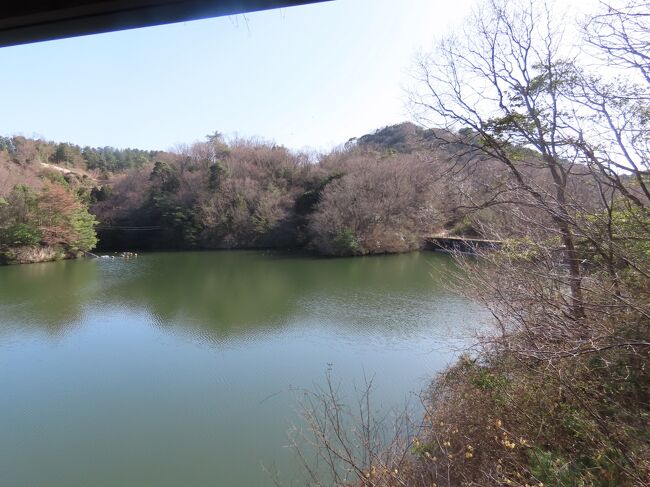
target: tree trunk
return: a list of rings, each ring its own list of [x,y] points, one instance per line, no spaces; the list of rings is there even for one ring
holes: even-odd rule
[[[582,281],[579,258],[576,251],[573,236],[566,222],[559,222],[562,241],[564,248],[564,262],[569,271],[569,281],[571,297],[571,315],[577,320],[584,318],[585,314],[584,309],[584,303],[582,287]]]

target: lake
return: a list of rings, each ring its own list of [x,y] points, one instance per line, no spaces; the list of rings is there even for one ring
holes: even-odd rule
[[[377,257],[322,259],[293,253],[227,251],[144,254],[133,260],[78,260],[0,268],[0,484],[13,487],[174,486],[271,486],[269,469],[290,486],[299,473],[297,460],[288,445],[287,430],[298,421],[295,390],[321,384],[328,369],[345,385],[362,384],[364,375],[375,379],[375,404],[385,409],[401,404],[430,381],[433,375],[449,364],[483,317],[477,306],[445,289],[453,263],[448,255],[426,252]]]

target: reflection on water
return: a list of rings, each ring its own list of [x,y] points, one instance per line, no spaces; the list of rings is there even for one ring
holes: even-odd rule
[[[94,262],[83,263],[91,265],[79,265],[79,262],[63,261],[62,262],[5,267],[0,267],[0,308],[2,312],[0,320],[0,335],[7,331],[8,326],[18,324],[21,328],[38,327],[50,334],[56,335],[65,331],[67,327],[74,326],[80,320],[83,306],[93,295],[93,286],[101,277]]]
[[[26,327],[42,327],[49,332],[64,331],[65,327],[77,324],[85,308],[93,310],[116,306],[134,312],[145,310],[162,326],[202,327],[205,336],[219,340],[260,333],[260,329],[280,327],[289,323],[301,314],[316,313],[331,317],[351,328],[393,329],[398,332],[413,326],[429,326],[428,321],[440,306],[445,307],[453,298],[441,288],[451,263],[445,255],[415,253],[397,256],[344,259],[316,259],[301,255],[255,252],[189,252],[151,254],[136,260],[93,260],[82,262],[67,261],[47,264],[9,267],[0,270],[0,294],[4,320]],[[448,319],[442,312],[437,321]]]
[[[284,446],[286,428],[295,418],[290,388],[309,386],[322,377],[327,364],[334,364],[335,374],[353,382],[364,374],[376,374],[380,402],[397,403],[453,358],[453,348],[481,319],[477,307],[443,290],[452,261],[445,255],[426,253],[354,259],[317,259],[302,255],[258,252],[188,252],[148,254],[134,260],[88,260],[0,268],[0,470],[11,485],[83,486],[88,485],[269,485],[269,480],[259,463],[274,464],[285,481],[295,476],[295,462]]]

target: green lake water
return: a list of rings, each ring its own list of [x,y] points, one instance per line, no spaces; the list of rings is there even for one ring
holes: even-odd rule
[[[403,403],[450,362],[484,316],[475,305],[445,290],[453,264],[448,255],[424,252],[393,256],[341,259],[322,259],[286,253],[232,251],[210,252],[151,253],[134,260],[81,260],[0,268],[0,485],[10,487],[71,487],[272,486],[268,470],[277,472],[286,485],[298,485],[299,466],[288,444],[287,429],[299,423],[295,390],[322,383],[327,369],[345,385],[361,384],[364,376],[374,376],[376,405],[386,409]]]

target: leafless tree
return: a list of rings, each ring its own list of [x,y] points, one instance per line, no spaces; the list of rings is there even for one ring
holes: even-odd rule
[[[419,59],[416,75],[419,87],[410,96],[414,111],[421,121],[442,124],[450,131],[441,133],[442,143],[461,143],[476,161],[487,156],[502,163],[509,170],[512,181],[498,197],[507,200],[517,199],[517,204],[537,206],[547,213],[553,224],[548,230],[559,236],[562,246],[563,261],[568,270],[568,283],[570,290],[570,313],[577,321],[584,317],[584,301],[581,269],[571,222],[574,210],[568,189],[569,179],[580,175],[584,171],[578,164],[578,151],[570,142],[573,138],[573,113],[563,92],[573,71],[573,62],[561,49],[562,33],[549,8],[529,2],[508,3],[492,0],[472,17],[468,32],[443,39],[434,54]],[[525,170],[525,166],[543,171],[551,178],[551,188],[540,187]],[[463,128],[471,131],[470,136],[458,137],[456,131]]]
[[[358,244],[357,253],[380,253],[405,251],[420,247],[422,236],[429,234],[435,225],[440,223],[431,192],[434,179],[428,163],[417,155],[405,155],[383,156],[375,154],[357,154],[353,152],[339,162],[336,168],[345,175],[338,180],[331,182],[324,190],[321,201],[312,217],[310,226],[317,248],[326,254],[337,254],[337,239],[346,232]]]
[[[355,388],[353,398],[344,397],[340,383],[332,375],[332,371],[328,370],[323,385],[310,390],[299,391],[298,404],[303,423],[291,430],[290,436],[294,450],[306,473],[306,485],[314,486],[343,487],[354,485],[369,487],[395,487],[412,485],[414,472],[410,468],[410,448],[419,443],[417,436],[420,426],[412,422],[408,405],[401,409],[383,411],[377,407],[373,400],[373,379],[366,379],[359,389]]]

